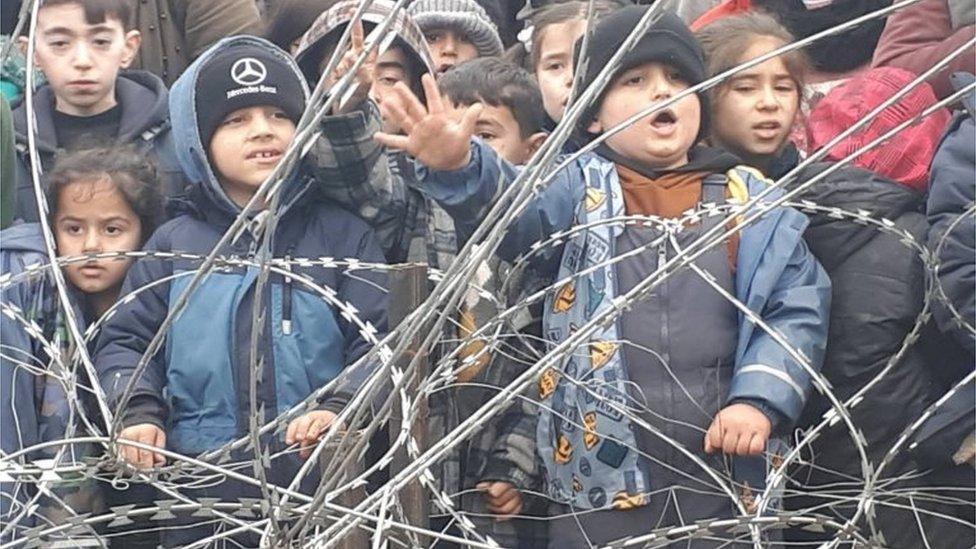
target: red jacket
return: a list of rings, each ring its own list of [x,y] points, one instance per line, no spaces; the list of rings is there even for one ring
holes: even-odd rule
[[[920,75],[972,38],[976,32],[972,24],[953,31],[947,0],[922,0],[918,3],[895,12],[889,17],[874,54],[872,66],[888,66],[901,68]],[[976,72],[976,52],[972,49],[957,57],[929,80],[938,98],[945,98],[954,92],[948,77],[956,71]]]

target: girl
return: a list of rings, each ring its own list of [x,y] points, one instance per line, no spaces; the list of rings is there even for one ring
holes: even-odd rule
[[[523,33],[528,35],[527,42],[515,46],[508,54],[509,60],[522,65],[536,76],[542,93],[544,106],[551,125],[546,129],[551,129],[561,120],[567,105],[573,81],[573,60],[575,43],[585,33],[587,26],[586,20],[589,2],[575,0],[569,2],[549,5],[541,8],[531,16]],[[598,20],[623,4],[610,0],[596,0],[593,5],[593,15]]]
[[[711,91],[712,113],[711,143],[735,154],[747,163],[763,171],[768,177],[776,178],[795,166],[799,160],[798,150],[788,138],[800,108],[801,94],[807,65],[802,53],[798,50],[774,58],[735,74]],[[724,18],[706,26],[696,34],[704,50],[708,72],[713,76],[793,42],[793,36],[770,16],[757,11]]]
[[[938,334],[928,333],[888,370],[888,361],[897,354],[915,324],[924,302],[925,269],[917,253],[900,242],[903,234],[909,234],[919,243],[925,243],[927,224],[922,212],[924,196],[878,174],[854,167],[844,167],[805,189],[796,199],[845,212],[864,212],[872,218],[890,221],[898,235],[858,221],[852,217],[811,210],[804,239],[833,282],[827,348],[822,371],[841,403],[849,399],[887,369],[886,373],[848,413],[865,438],[867,459],[877,468],[891,445],[933,400],[936,366],[954,362],[950,345],[940,342]],[[788,138],[799,108],[805,63],[798,53],[784,54],[735,75],[712,92],[712,142],[734,153],[776,180],[797,166],[800,154]],[[841,425],[831,425],[809,447],[814,462],[793,468],[790,477],[797,480],[783,506],[792,511],[802,511],[837,502],[834,498],[862,486],[861,459],[849,432]],[[703,28],[699,33],[711,77],[794,41],[790,34],[767,15],[753,12],[724,18]],[[876,509],[875,526],[892,547],[924,547],[926,532],[952,530],[949,523],[934,518],[937,513],[950,512],[929,501],[914,518],[909,510],[913,500],[894,498]],[[816,392],[810,397],[797,424],[801,429],[816,426],[831,407],[826,397]],[[886,469],[886,478],[899,478],[920,467],[906,454],[901,454]],[[823,161],[810,166],[783,184],[789,189],[801,185],[832,165]],[[826,541],[832,536],[793,529],[787,533],[787,539],[796,542]],[[854,506],[831,506],[840,516],[851,517]],[[909,490],[905,480],[886,487],[892,493]],[[921,484],[938,485],[938,480],[922,480]],[[940,349],[938,356],[929,349]]]
[[[74,152],[58,158],[49,179],[50,224],[55,237],[59,257],[73,257],[85,254],[138,251],[156,224],[160,203],[155,167],[134,149],[115,147]],[[92,383],[86,379],[62,379],[38,337],[32,335],[22,323],[3,315],[0,336],[3,352],[0,356],[0,428],[3,453],[15,452],[48,441],[83,435],[77,414],[83,410],[70,404],[84,395],[69,395],[67,387]],[[81,330],[99,318],[117,301],[120,288],[132,259],[105,259],[71,263],[63,267],[73,313]],[[60,347],[66,365],[71,363],[75,341],[71,341],[50,272],[43,277],[14,285],[3,292],[2,301],[41,328],[42,337]],[[3,274],[16,276],[29,266],[48,261],[39,224],[21,224],[0,232],[0,264]],[[1,498],[3,522],[14,520],[27,527],[33,525],[34,517],[22,516],[22,504],[31,500],[33,485],[4,484]],[[99,506],[97,492],[91,484],[55,487],[55,491],[76,514],[91,511]],[[64,507],[43,501],[39,514],[52,523],[71,515]],[[25,460],[56,457],[61,447],[50,448],[21,458]],[[80,460],[81,447],[69,447],[63,454]]]

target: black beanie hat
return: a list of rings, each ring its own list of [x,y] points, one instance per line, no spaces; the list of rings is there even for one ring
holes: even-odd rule
[[[623,56],[610,81],[624,72],[647,62],[660,62],[675,68],[690,85],[702,83],[707,76],[703,52],[697,40],[680,18],[672,13],[666,11],[647,30],[630,51]],[[593,83],[599,73],[610,61],[650,7],[645,5],[635,5],[618,9],[600,20],[595,27],[588,43],[589,59],[583,67],[584,74],[577,91],[581,92]],[[603,99],[603,94],[584,111],[577,125],[578,132],[585,138],[593,137],[585,130],[596,114]],[[708,99],[705,93],[698,94],[701,105],[701,118],[698,139],[707,134],[709,115]],[[578,62],[583,38],[576,41],[574,63]]]
[[[201,68],[196,85],[195,102],[201,143],[208,149],[212,137],[218,126],[229,113],[242,108],[267,105],[280,107],[292,121],[297,123],[304,111],[306,98],[304,82],[300,74],[272,51],[267,48],[252,44],[241,44],[219,52]]]

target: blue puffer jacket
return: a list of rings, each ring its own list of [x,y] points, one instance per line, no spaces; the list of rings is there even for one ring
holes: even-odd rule
[[[165,347],[152,359],[146,372],[135,383],[134,397],[123,424],[150,422],[166,427],[168,445],[179,453],[192,454],[214,449],[247,433],[252,402],[249,396],[251,370],[250,341],[258,267],[230,266],[214,270],[194,292],[185,310],[168,331]],[[371,347],[358,328],[343,318],[338,309],[298,279],[272,274],[260,305],[266,316],[259,349],[265,353],[263,375],[258,384],[258,406],[267,409],[260,421],[269,421],[332,380]],[[194,94],[201,67],[213,56],[240,42],[271,48],[261,39],[240,36],[222,40],[200,57],[175,83],[169,100],[178,158],[193,187],[184,213],[159,228],[146,245],[146,250],[207,255],[241,210],[227,197],[214,174],[199,137]],[[166,280],[135,295],[106,325],[98,346],[96,368],[111,405],[117,405],[144,351],[177,298],[182,294],[199,262],[186,259],[158,259],[151,257],[136,262],[127,276],[122,295],[139,290],[151,283]],[[371,230],[359,218],[337,207],[312,199],[309,179],[295,175],[283,188],[272,252],[277,258],[351,258],[380,263],[384,258]],[[386,331],[385,276],[364,270],[346,276],[341,268],[301,267],[293,272],[335,292],[335,299],[353,305],[362,321],[372,324],[380,338]],[[333,411],[340,411],[370,372],[360,367],[332,392],[322,406]],[[220,254],[246,259],[255,255],[260,241],[247,230]],[[297,73],[293,61],[278,50],[273,50]]]
[[[927,213],[930,225],[928,241],[932,252],[942,243],[937,259],[939,263],[938,280],[950,302],[970,326],[976,326],[976,223],[972,214],[960,219],[976,198],[976,189],[973,184],[976,174],[976,124],[971,114],[961,113],[951,122],[949,129],[932,162],[930,190],[927,207]],[[970,352],[976,351],[976,336],[956,324],[953,315],[940,304],[933,308],[937,322],[944,331],[952,333]]]
[[[825,351],[831,289],[829,278],[809,251],[802,238],[808,219],[792,208],[780,207],[774,209],[741,231],[736,270],[735,291],[739,299],[808,358],[813,368],[820,369]],[[725,402],[746,401],[771,409],[791,423],[798,417],[811,386],[811,378],[773,337],[740,315],[735,369]],[[599,191],[610,195],[621,192],[598,174],[615,172],[607,159],[587,153],[562,171],[513,223],[499,248],[499,255],[510,262],[533,249],[533,245],[573,226],[581,203],[588,198],[587,181],[593,180]],[[474,142],[471,161],[467,167],[453,172],[430,172],[421,168],[420,173],[425,190],[453,216],[461,238],[472,233],[493,203],[502,186],[514,181],[518,170],[497,157],[491,149],[479,141]],[[559,265],[568,261],[568,247],[564,244],[541,252],[535,262],[538,269],[553,277]],[[751,197],[765,189],[765,182],[756,176],[740,182]],[[618,471],[622,475],[637,475],[637,471]],[[548,478],[555,478],[559,472],[549,470]],[[782,194],[778,191],[766,198],[772,200]],[[585,235],[572,240],[586,241]],[[538,435],[551,439],[552,433]],[[548,324],[543,333],[551,333]]]
[[[23,323],[4,314],[0,316],[0,433],[0,449],[7,454],[45,442],[64,438],[71,414],[65,388],[55,377],[39,374],[52,361],[39,338],[30,334]],[[42,337],[51,343],[64,325],[51,275],[47,273],[40,277],[14,284],[2,293],[1,301],[39,329]],[[47,264],[48,260],[39,224],[19,224],[0,232],[0,274],[13,277],[20,275],[30,266]],[[33,487],[28,483],[21,484],[3,483],[0,487],[0,522],[9,522],[20,509],[11,506],[13,498],[23,504],[32,494]],[[59,449],[53,447],[21,457],[20,462],[54,456]],[[77,306],[81,298],[71,293],[74,300],[72,312],[83,330],[84,320]],[[33,517],[18,521],[21,526],[32,525]],[[67,359],[67,353],[62,353],[62,358]]]

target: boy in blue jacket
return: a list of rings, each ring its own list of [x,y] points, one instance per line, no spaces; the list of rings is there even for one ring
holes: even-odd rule
[[[695,259],[696,270],[682,268],[617,315],[615,322],[593,332],[587,345],[542,374],[539,381],[540,410],[536,438],[551,500],[550,547],[585,547],[665,527],[739,514],[764,481],[762,456],[774,433],[781,433],[798,417],[811,386],[810,374],[765,330],[746,318],[719,290],[731,294],[819,368],[824,353],[831,283],[802,240],[806,217],[790,208],[778,207]],[[591,319],[617,306],[616,301],[712,228],[732,222],[724,215],[701,215],[702,207],[735,205],[764,190],[768,183],[729,154],[695,145],[707,127],[705,96],[690,95],[611,136],[597,151],[574,160],[533,200],[506,233],[498,254],[510,262],[527,253],[540,273],[562,282],[546,297],[543,332],[551,345],[558,345]],[[497,157],[491,149],[472,137],[478,109],[473,107],[457,122],[447,113],[430,78],[426,78],[427,109],[403,87],[381,106],[407,131],[405,136],[378,134],[379,142],[414,156],[421,165],[421,186],[453,216],[461,240],[473,233],[502,187],[514,181],[519,171]],[[647,107],[666,100],[706,78],[701,49],[681,20],[666,13],[649,29],[617,67],[610,85],[582,118],[578,130],[592,139]],[[599,22],[591,39],[590,59],[582,84],[590,85],[646,11],[647,6],[625,7]],[[600,223],[625,214],[669,222],[640,224]],[[532,245],[581,224],[581,229],[536,251]],[[716,484],[716,474],[727,489],[730,476],[739,497],[731,498]]]
[[[250,398],[252,319],[259,267],[234,265],[216,269],[197,288],[187,306],[168,331],[165,348],[151,358],[148,369],[134,382],[135,390],[126,408],[119,411],[123,428],[119,437],[192,455],[216,449],[247,434],[252,409],[265,411],[258,424],[265,424],[307,398],[313,392],[334,380],[372,346],[357,327],[299,277],[309,277],[318,287],[334,290],[336,300],[354,306],[361,320],[376,329],[377,338],[385,334],[387,302],[384,276],[364,270],[348,275],[341,267],[293,266],[294,278],[271,274],[258,307],[267,314],[258,347],[264,365],[257,386],[257,403]],[[224,39],[205,52],[174,84],[169,103],[179,160],[193,188],[184,213],[159,228],[146,245],[147,250],[207,255],[285,154],[309,95],[300,71],[288,55],[263,39],[241,36]],[[274,258],[348,258],[383,263],[382,253],[366,223],[344,210],[314,198],[310,180],[299,172],[291,174],[280,190],[279,220],[271,247]],[[99,344],[95,366],[111,404],[117,407],[146,348],[191,276],[178,276],[141,292],[108,322]],[[327,430],[370,373],[366,367],[348,373],[315,409],[290,421],[284,444],[300,443],[305,458],[316,439]],[[133,265],[122,292],[129,292],[197,268],[200,262],[187,259],[163,260],[148,258]],[[265,236],[251,227],[220,252],[226,257],[253,258]],[[269,482],[286,487],[302,462],[287,453],[267,469]],[[205,528],[164,530],[163,543],[173,547],[208,535]],[[163,464],[162,454],[121,447],[122,456],[140,468]],[[193,494],[232,498],[259,492],[225,482]],[[285,449],[279,440],[266,440],[274,453]]]

